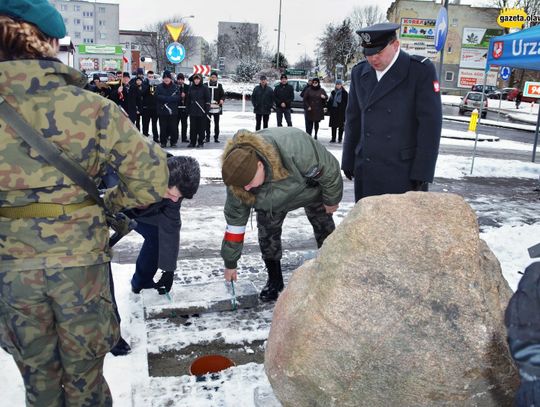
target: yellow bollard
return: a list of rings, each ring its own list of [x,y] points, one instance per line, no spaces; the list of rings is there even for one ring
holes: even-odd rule
[[[479,113],[477,109],[474,109],[471,114],[471,118],[468,130],[469,132],[473,132],[473,134],[476,130],[478,119],[478,117]]]

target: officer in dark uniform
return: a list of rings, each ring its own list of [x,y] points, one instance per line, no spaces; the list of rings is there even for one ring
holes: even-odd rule
[[[438,153],[442,124],[442,111],[439,84],[434,66],[427,58],[410,55],[401,50],[396,35],[399,24],[383,23],[360,29],[357,33],[361,36],[365,59],[352,69],[349,101],[346,112],[346,121],[342,163],[342,168],[347,178],[355,181],[355,201],[367,196],[391,193],[402,193],[413,190],[427,191],[427,184],[432,182]]]

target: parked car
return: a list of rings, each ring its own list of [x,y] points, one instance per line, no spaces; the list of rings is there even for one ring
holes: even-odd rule
[[[495,92],[488,95],[488,98],[493,99],[498,99],[507,100],[507,97],[510,92],[516,88],[503,88],[501,89],[500,89]]]
[[[297,108],[303,108],[303,99],[300,95],[305,86],[307,86],[308,81],[305,79],[289,79],[288,82],[293,87],[294,91],[294,99],[290,107]],[[273,83],[273,89],[281,82],[278,80]]]
[[[482,102],[482,96],[483,96],[481,92],[468,92],[462,100],[459,106],[459,114],[462,115],[467,111],[471,112],[477,108],[479,112]],[[483,97],[484,105],[482,112],[482,118],[486,118],[488,104],[486,95]]]
[[[516,97],[519,92],[519,89],[517,88],[511,88],[512,90],[508,93],[507,98],[508,101],[514,101]],[[523,96],[522,95],[521,102],[528,102],[526,103],[534,102],[538,102],[538,99],[533,97]]]
[[[478,92],[482,92],[483,90],[485,94],[488,95],[500,91],[500,89],[495,86],[490,85],[486,85],[484,89],[484,85],[480,85],[476,84],[478,85],[474,85],[471,87],[471,91]]]

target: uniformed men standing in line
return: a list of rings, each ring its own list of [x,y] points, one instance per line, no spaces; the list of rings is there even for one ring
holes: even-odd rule
[[[413,190],[427,191],[427,184],[433,181],[442,125],[442,110],[439,84],[434,66],[427,58],[410,55],[401,50],[396,35],[399,24],[383,23],[359,30],[366,59],[352,69],[349,100],[346,112],[346,122],[342,161],[342,169],[349,180],[354,178],[356,202],[363,197],[390,193],[402,193]]]
[[[0,346],[12,355],[21,373],[26,391],[26,406],[53,407],[76,406],[112,406],[112,398],[103,374],[104,357],[119,339],[119,324],[114,312],[109,281],[109,230],[102,207],[96,204],[80,186],[45,160],[21,138],[12,115],[0,120],[0,185]],[[140,207],[161,200],[167,191],[168,175],[165,152],[138,132],[130,121],[113,102],[82,89],[87,81],[86,76],[55,59],[59,49],[59,39],[65,36],[66,31],[62,15],[46,0],[3,0],[0,5],[0,94],[27,124],[67,153],[97,182],[106,166],[113,167],[120,179],[120,186],[108,191],[103,200],[113,212],[125,207]]]

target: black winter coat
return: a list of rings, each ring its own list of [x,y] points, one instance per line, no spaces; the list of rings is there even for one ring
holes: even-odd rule
[[[122,89],[121,96],[118,92],[118,88],[116,89],[117,95],[117,102],[128,114],[131,120],[133,121],[137,114],[137,112],[142,112],[142,88],[135,85],[128,84],[126,85],[121,85]]]
[[[294,88],[288,83],[284,85],[280,83],[274,88],[274,98],[275,104],[277,108],[281,108],[281,103],[285,103],[285,108],[287,109],[291,108],[291,104],[294,99]]]
[[[211,99],[211,103],[215,103],[219,104],[220,101],[224,101],[225,99],[225,93],[221,83],[212,83],[212,87],[210,87],[210,82],[204,84],[204,87],[209,90],[208,91]],[[220,110],[219,114],[222,114],[222,108],[220,108]]]
[[[165,271],[175,271],[177,266],[177,260],[179,252],[180,242],[181,216],[180,218],[181,200],[174,202],[169,199],[163,199],[159,202],[152,204],[147,209],[132,209],[124,212],[128,217],[142,223],[153,225],[158,227],[159,244],[158,267]]]
[[[168,85],[162,83],[157,86],[155,95],[156,97],[156,104],[157,114],[160,116],[176,116],[178,112],[177,106],[179,102],[180,96],[177,85],[172,82]]]
[[[327,108],[330,116],[329,123],[329,127],[343,127],[345,122],[345,116],[346,108],[348,101],[348,92],[342,87],[342,97],[341,102],[337,104],[337,107],[333,107],[333,104],[336,93],[336,90],[333,90],[327,104]]]
[[[257,114],[270,115],[272,110],[274,99],[274,94],[272,89],[268,85],[263,88],[261,85],[257,85],[253,90],[251,100],[254,107],[254,113]]]
[[[142,95],[143,101],[143,109],[149,111],[156,111],[156,90],[158,85],[152,84],[146,79],[143,83]]]
[[[187,94],[186,105],[187,106],[189,115],[195,117],[202,117],[207,115],[209,109],[210,101],[210,94],[207,87],[202,84],[196,85],[191,83],[189,90]]]
[[[438,81],[434,66],[427,58],[411,56],[402,50],[394,64],[379,82],[374,69],[364,60],[352,69],[350,91],[346,113],[345,134],[342,161],[342,170],[354,172],[356,182],[361,182],[361,188],[355,195],[363,197],[388,193],[403,193],[412,189],[411,180],[432,182],[438,153],[442,124],[442,108]]]
[[[311,86],[305,90],[303,98],[304,104],[305,114],[308,120],[315,122],[320,122],[324,117],[324,108],[326,105],[328,98],[326,91],[319,86],[315,87]],[[320,96],[325,95],[324,99]]]
[[[180,114],[180,112],[187,113],[187,109],[186,104],[190,86],[184,83],[184,85],[181,85],[177,84],[180,97],[178,105],[178,110]],[[183,98],[182,94],[184,94]]]

